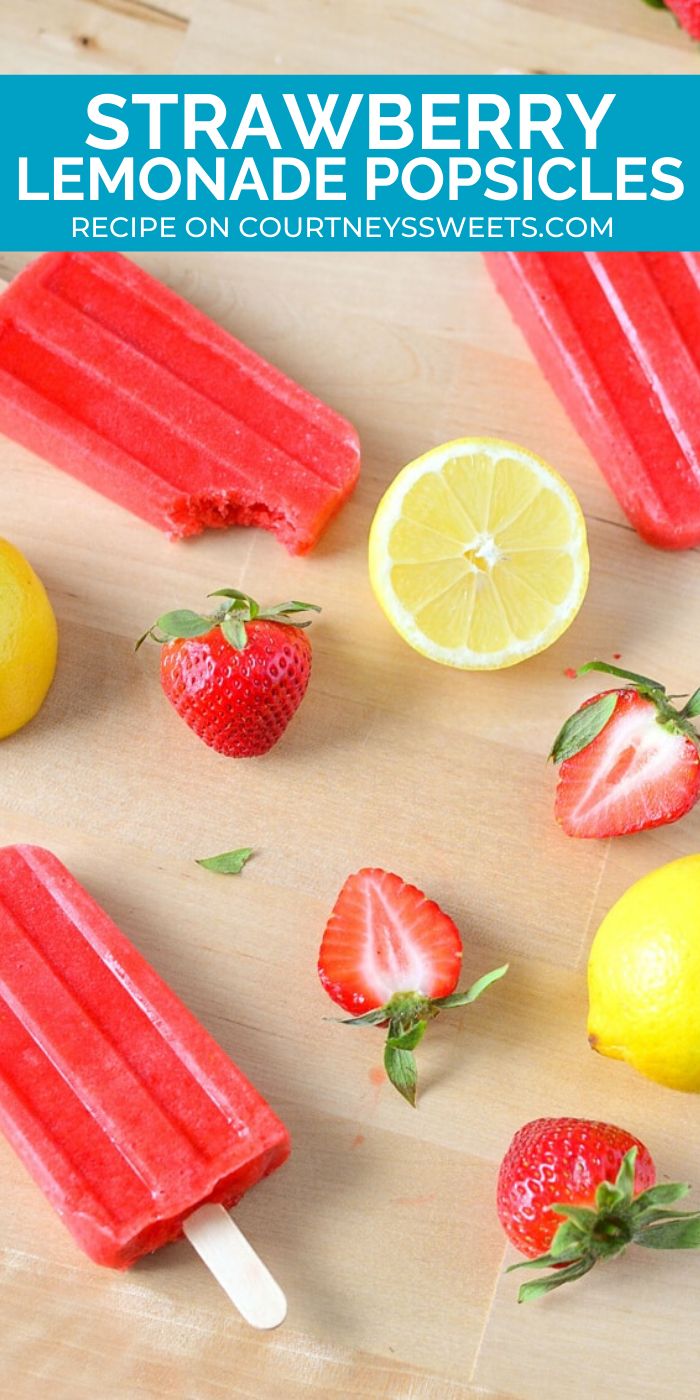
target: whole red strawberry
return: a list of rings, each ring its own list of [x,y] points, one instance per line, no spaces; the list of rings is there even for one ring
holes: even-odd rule
[[[234,589],[221,589],[208,596],[226,599],[212,616],[179,609],[162,616],[137,643],[137,649],[148,636],[161,644],[161,684],[166,697],[193,731],[208,745],[227,757],[257,757],[269,751],[279,740],[305,695],[311,668],[311,645],[303,630],[310,622],[298,620],[297,614],[310,610],[321,611],[314,605],[293,601],[262,610],[252,597]]]
[[[611,1124],[574,1118],[542,1118],[528,1123],[516,1133],[499,1169],[496,1206],[501,1224],[512,1243],[533,1262],[530,1267],[552,1266],[556,1272],[520,1287],[519,1302],[530,1300],[583,1276],[599,1261],[615,1256],[632,1243],[651,1249],[700,1247],[700,1212],[685,1213],[668,1207],[688,1193],[688,1185],[668,1182],[655,1187],[655,1165],[646,1147],[630,1133]],[[529,1267],[527,1262],[511,1268]]]
[[[413,1052],[430,1022],[441,1010],[470,1003],[507,971],[506,965],[484,976],[465,992],[455,992],[462,961],[462,939],[452,919],[416,887],[381,869],[363,869],[347,878],[330,916],[321,945],[318,965],[319,977],[332,1000],[353,1014],[349,1024],[388,1025],[384,1062],[389,1079],[407,1101],[415,1106],[417,1075]]]
[[[690,720],[700,712],[700,691],[696,692],[679,711],[660,683],[597,660],[582,667],[579,674],[597,670],[625,679],[626,687],[597,694],[588,700],[566,722],[555,741],[550,757],[561,765],[555,801],[555,817],[570,836],[599,838],[623,835],[674,822],[687,813],[700,798],[700,740]]]

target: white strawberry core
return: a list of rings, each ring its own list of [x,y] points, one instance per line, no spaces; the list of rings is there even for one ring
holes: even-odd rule
[[[380,888],[375,884],[370,888],[365,888],[364,895],[367,931],[362,966],[363,980],[376,996],[378,1003],[384,1005],[396,992],[413,991],[428,996],[432,985],[433,971],[430,960],[410,938],[410,932],[384,897]]]
[[[583,811],[587,822],[594,820],[597,814],[605,809],[611,799],[618,805],[629,799],[638,799],[641,790],[649,788],[668,775],[673,765],[682,754],[685,744],[683,736],[669,731],[661,726],[645,707],[634,709],[614,721],[609,732],[609,742],[601,751],[587,782],[581,789],[578,800],[571,813],[573,820]],[[627,759],[627,767],[621,772],[617,771],[623,759]]]

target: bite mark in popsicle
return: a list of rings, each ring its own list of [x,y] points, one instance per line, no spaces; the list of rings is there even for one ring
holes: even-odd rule
[[[0,849],[0,1127],[80,1246],[97,1263],[120,1269],[181,1235],[203,1205],[233,1206],[251,1186],[282,1164],[290,1152],[288,1132],[256,1090],[104,912],[53,854],[36,847],[19,845]]]
[[[255,525],[272,531],[293,554],[308,552],[352,491],[359,475],[359,442],[353,426],[152,276],[118,253],[47,253],[27,266],[0,299],[0,430],[176,539],[231,525]]]

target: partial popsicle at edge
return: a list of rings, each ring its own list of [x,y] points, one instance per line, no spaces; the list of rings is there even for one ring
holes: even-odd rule
[[[287,1130],[250,1083],[111,920],[53,854],[40,848],[20,845],[0,849],[0,1127],[82,1249],[98,1263],[120,1269],[181,1235],[185,1224],[205,1203],[233,1206],[247,1190],[286,1161],[290,1147]]]
[[[28,265],[0,297],[0,430],[176,539],[231,525],[257,525],[272,531],[292,553],[308,552],[354,488],[359,472],[359,442],[352,425],[130,260],[116,253],[47,253]]]
[[[700,254],[665,252],[639,253],[518,252],[485,255],[491,275],[541,367],[598,464],[634,528],[651,544],[678,550],[700,544]]]

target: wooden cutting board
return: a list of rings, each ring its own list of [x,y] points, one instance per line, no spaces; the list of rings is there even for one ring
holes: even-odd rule
[[[591,687],[564,672],[595,654],[667,678],[679,692],[697,686],[698,553],[656,554],[631,532],[488,282],[477,255],[261,254],[144,254],[143,264],[355,421],[362,437],[365,466],[358,491],[311,558],[293,560],[266,534],[233,530],[178,546],[8,441],[0,440],[0,531],[26,552],[48,587],[60,622],[58,679],[38,719],[0,747],[0,839],[50,845],[121,924],[288,1122],[295,1143],[291,1163],[242,1201],[237,1218],[289,1292],[289,1321],[274,1335],[248,1332],[184,1242],[118,1276],[83,1259],[9,1149],[0,1143],[0,1388],[19,1400],[193,1400],[361,1397],[365,1400],[588,1400],[590,1396],[691,1400],[696,1390],[700,1258],[632,1254],[535,1306],[520,1309],[493,1203],[497,1165],[515,1129],[533,1115],[567,1113],[619,1120],[649,1143],[663,1176],[700,1183],[700,1128],[695,1100],[661,1089],[587,1050],[584,963],[599,919],[631,881],[668,859],[700,849],[700,808],[679,826],[615,843],[569,842],[552,822],[553,773],[544,760],[557,725]],[[54,3],[2,5],[6,65],[20,70],[431,69],[522,67],[689,72],[698,59],[669,21],[632,0],[572,0],[395,6],[379,20],[369,4],[228,4]],[[455,673],[420,659],[393,634],[372,600],[366,576],[366,534],[380,491],[405,462],[437,442],[469,432],[516,437],[553,462],[579,494],[588,522],[592,564],[590,594],[572,630],[547,654],[493,676]],[[511,974],[476,1005],[438,1023],[419,1052],[423,1094],[416,1113],[380,1082],[381,1035],[337,1026],[314,969],[325,918],[347,873],[369,862],[397,870],[443,904],[465,933],[465,981],[509,958]],[[295,594],[319,602],[311,691],[285,740],[264,760],[236,764],[207,751],[178,720],[159,692],[156,649],[133,654],[133,638],[171,604],[199,606],[207,590],[228,583],[272,599]],[[220,879],[196,867],[195,858],[245,843],[258,853],[239,879]],[[6,254],[0,272],[11,277],[26,259]]]

